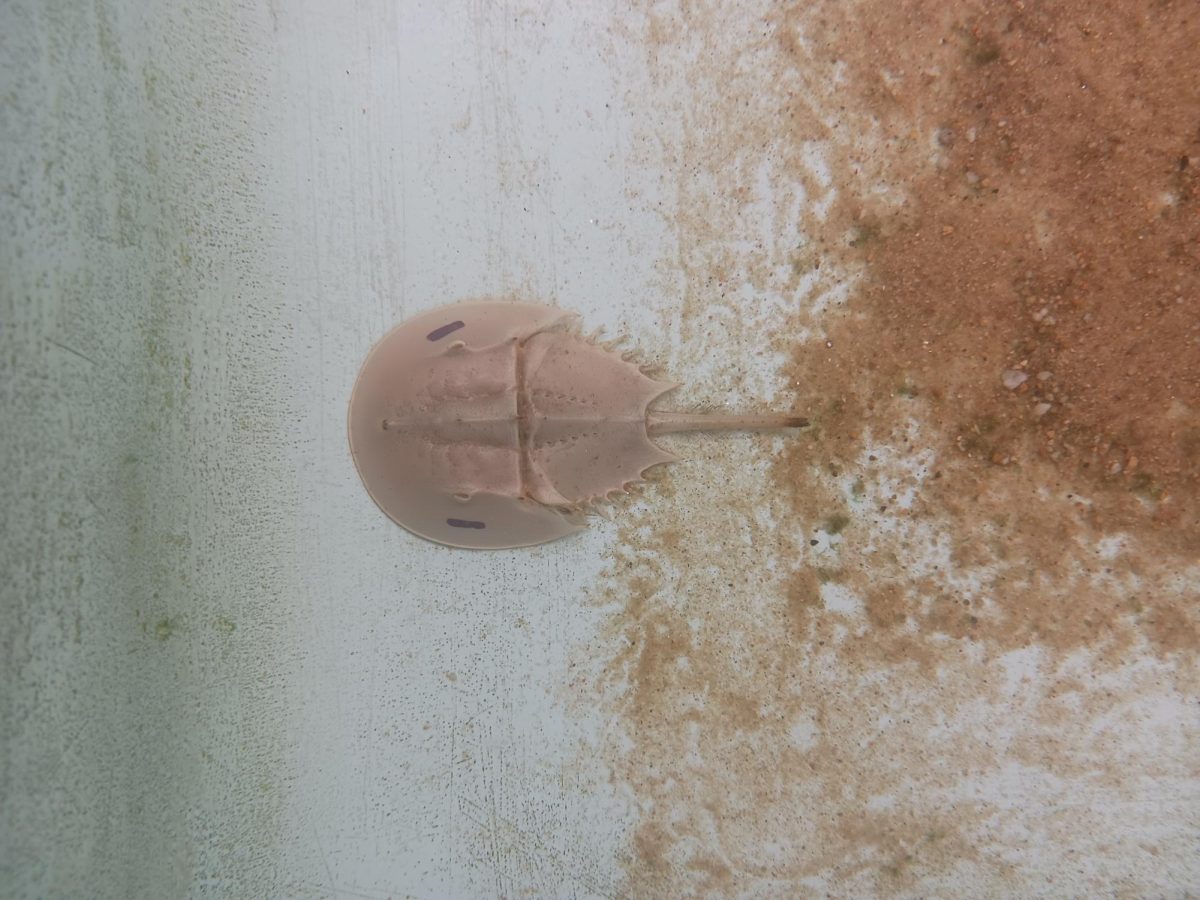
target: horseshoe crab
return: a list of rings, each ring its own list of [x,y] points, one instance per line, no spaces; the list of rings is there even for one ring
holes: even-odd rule
[[[584,527],[583,513],[641,480],[646,469],[678,458],[653,443],[652,436],[671,432],[804,427],[807,421],[791,414],[725,415],[651,410],[652,401],[679,385],[652,379],[634,361],[568,327],[574,313],[538,304],[487,300],[452,304],[420,314],[394,328],[369,351],[351,395],[348,426],[351,454],[368,493],[391,519],[421,537],[455,547],[489,549],[529,546],[560,538]]]

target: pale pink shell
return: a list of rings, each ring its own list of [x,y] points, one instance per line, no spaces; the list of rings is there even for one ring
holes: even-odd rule
[[[475,548],[519,547],[550,541],[582,528],[580,509],[640,479],[647,468],[676,458],[649,440],[646,409],[655,398],[676,385],[652,380],[631,362],[561,327],[571,314],[542,305],[481,300],[448,306],[419,315],[394,329],[371,350],[354,387],[348,416],[352,456],[368,492],[387,515],[417,535],[452,546]]]

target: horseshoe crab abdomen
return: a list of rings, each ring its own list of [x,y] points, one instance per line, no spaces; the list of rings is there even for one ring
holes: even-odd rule
[[[649,440],[646,431],[646,410],[651,401],[675,385],[658,382],[644,375],[636,365],[578,335],[559,331],[536,333],[522,347],[523,434],[530,494],[542,503],[575,505],[600,499],[639,480],[648,467],[676,459]]]

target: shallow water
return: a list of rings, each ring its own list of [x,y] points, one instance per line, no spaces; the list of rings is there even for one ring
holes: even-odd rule
[[[4,409],[3,691],[0,696],[0,892],[8,896],[758,896],[1183,894],[1199,886],[1200,716],[1197,711],[1200,290],[1200,82],[1178,67],[1200,36],[1191,6],[1164,2],[1150,16],[1119,4],[979,5],[695,4],[598,14],[591,5],[405,8],[266,3],[150,11],[131,3],[8,5],[0,15],[0,382]],[[814,422],[806,435],[664,436],[685,461],[655,471],[642,495],[577,537],[532,550],[466,555],[414,539],[381,516],[361,488],[345,447],[345,404],[364,353],[395,322],[449,300],[495,294],[557,303],[622,334],[681,387],[672,408],[791,408]]]

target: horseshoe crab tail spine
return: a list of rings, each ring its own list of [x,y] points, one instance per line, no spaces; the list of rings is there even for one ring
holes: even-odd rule
[[[807,427],[809,423],[806,418],[790,414],[716,414],[652,411],[647,414],[647,430],[652,435],[682,432],[711,431],[748,431]]]

